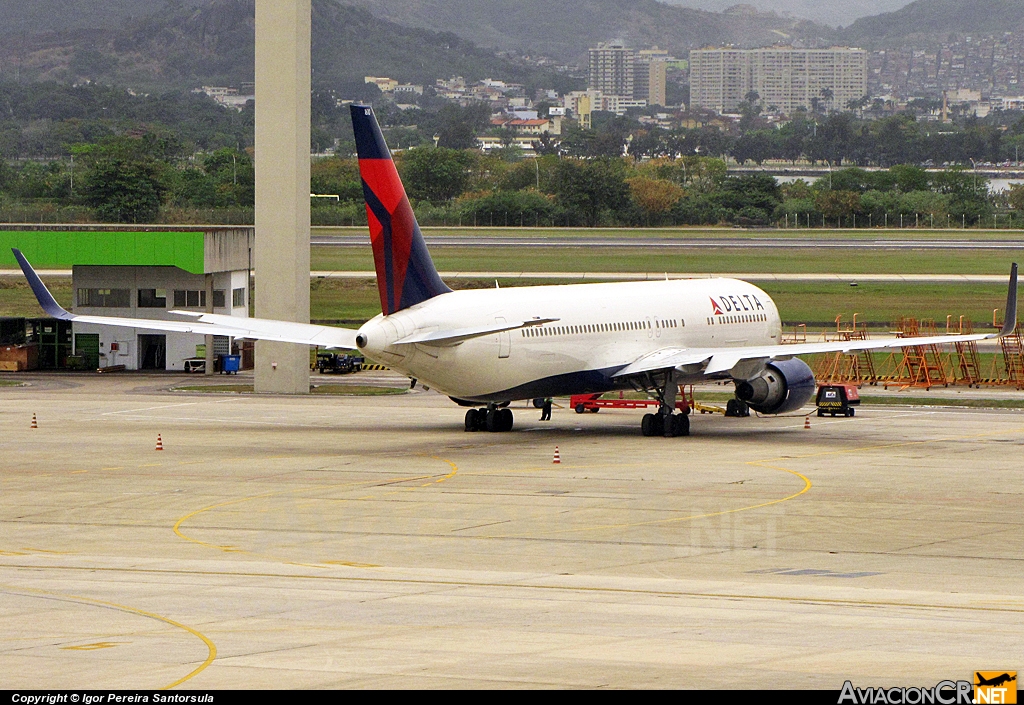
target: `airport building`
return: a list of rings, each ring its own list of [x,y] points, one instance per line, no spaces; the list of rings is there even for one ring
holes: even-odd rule
[[[715,48],[690,50],[690,97],[692,106],[723,112],[735,111],[751,91],[756,92],[762,105],[773,106],[784,114],[819,105],[826,111],[845,110],[849,102],[867,95],[867,51],[843,46],[824,49],[797,49],[790,47],[769,47],[758,49]]]
[[[71,307],[75,314],[174,320],[189,320],[184,316],[172,314],[173,309],[247,317],[249,313],[253,229],[248,227],[181,228],[86,226],[9,226],[0,232],[0,269],[18,269],[10,248],[19,248],[42,276],[71,276]],[[65,367],[70,354],[88,369],[108,368],[182,370],[201,367],[206,341],[203,335],[76,323],[62,337],[52,356],[42,356],[46,367]],[[213,337],[213,357],[235,353],[238,349],[228,337]],[[45,325],[38,320],[26,323],[28,340],[32,341],[34,330],[44,331]],[[67,323],[53,321],[54,330]]]

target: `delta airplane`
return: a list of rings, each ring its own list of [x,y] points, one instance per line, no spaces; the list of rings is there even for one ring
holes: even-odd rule
[[[997,333],[987,334],[781,345],[781,318],[775,303],[763,290],[741,280],[715,279],[582,284],[451,291],[436,271],[393,161],[371,107],[353,105],[351,109],[382,312],[357,330],[175,310],[194,320],[170,321],[75,315],[60,307],[19,251],[14,252],[44,311],[57,318],[88,323],[269,340],[361,351],[363,355],[444,394],[466,407],[465,431],[509,432],[514,424],[510,401],[630,389],[644,392],[660,403],[658,413],[643,415],[641,430],[644,436],[688,436],[689,418],[675,411],[678,386],[712,380],[733,380],[736,394],[729,407],[736,414],[780,414],[800,409],[816,391],[813,372],[797,355],[896,348],[992,339],[1011,334],[1016,326],[1017,264],[1011,266],[1004,328]]]

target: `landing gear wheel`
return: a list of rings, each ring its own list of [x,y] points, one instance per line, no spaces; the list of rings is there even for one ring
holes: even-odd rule
[[[472,408],[467,411],[465,417],[465,432],[475,432],[479,430],[479,410]]]
[[[748,405],[739,399],[730,399],[727,403],[725,416],[729,417],[742,418],[749,417],[750,413]]]
[[[513,429],[514,419],[513,412],[508,408],[503,408],[497,412],[500,416],[500,432],[509,432]]]
[[[655,415],[648,413],[643,416],[641,424],[641,431],[643,436],[648,437],[655,435],[654,428]]]
[[[500,431],[500,411],[498,410],[490,409],[485,412],[485,427],[488,432],[496,432]]]
[[[690,428],[689,417],[684,414],[678,414],[671,417],[674,436],[689,436]]]

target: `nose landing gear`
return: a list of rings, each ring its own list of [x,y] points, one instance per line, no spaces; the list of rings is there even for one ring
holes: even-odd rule
[[[483,431],[496,432],[507,432],[512,430],[514,422],[513,412],[507,408],[497,409],[494,404],[481,409],[472,408],[467,411],[465,417],[465,432]]]

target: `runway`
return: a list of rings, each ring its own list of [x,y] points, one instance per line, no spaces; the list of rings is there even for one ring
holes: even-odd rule
[[[1024,585],[1019,448],[1024,441],[1024,417],[1018,412],[862,407],[854,419],[780,418],[733,419],[696,415],[691,438],[642,438],[635,411],[578,415],[558,408],[549,424],[534,409],[516,408],[516,432],[464,434],[461,409],[432,391],[385,397],[282,397],[168,393],[167,387],[194,380],[180,376],[2,375],[1,381],[29,379],[30,387],[0,386],[0,624],[4,630],[0,675],[6,688],[126,688],[813,687],[922,685],[970,677],[974,669],[1017,668],[1024,617]],[[166,451],[153,450],[159,432]]]

